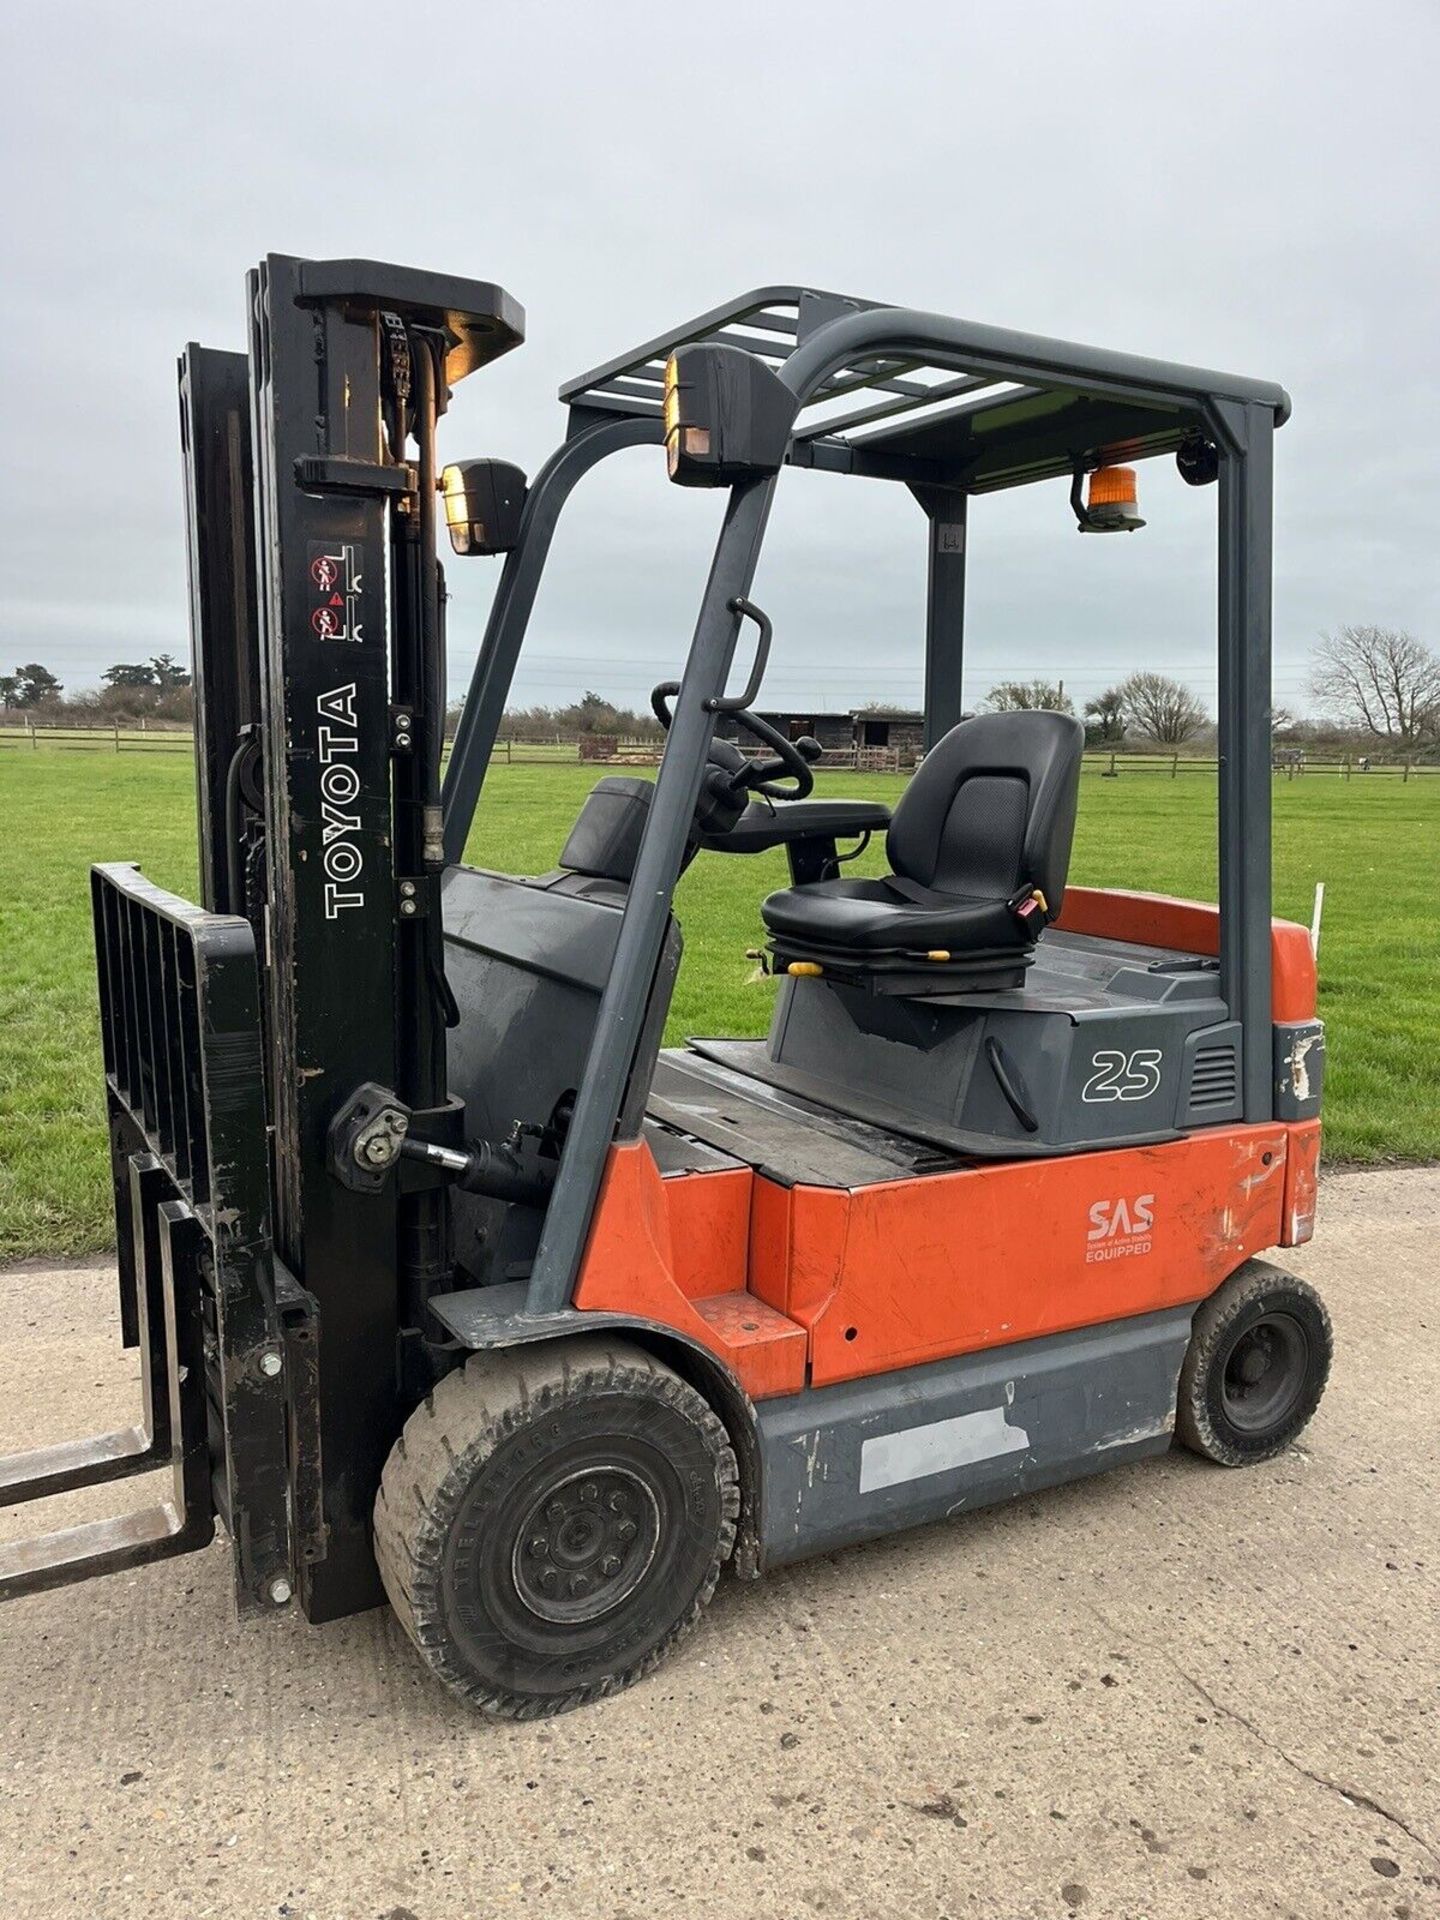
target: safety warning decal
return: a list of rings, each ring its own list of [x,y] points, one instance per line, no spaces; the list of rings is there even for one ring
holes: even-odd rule
[[[309,548],[309,574],[311,585],[310,623],[315,635],[324,640],[360,644],[363,638],[360,616],[361,570],[361,549],[348,542],[335,548],[320,542],[311,542]]]

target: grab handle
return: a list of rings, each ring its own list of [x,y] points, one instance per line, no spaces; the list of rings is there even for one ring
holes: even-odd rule
[[[773,628],[767,615],[746,598],[736,596],[727,603],[729,610],[755,622],[759,631],[756,652],[747,684],[740,694],[733,696],[717,696],[705,701],[705,710],[714,713],[736,713],[748,709],[760,690],[769,657]]]

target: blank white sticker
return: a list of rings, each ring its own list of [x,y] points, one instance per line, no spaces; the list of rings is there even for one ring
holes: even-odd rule
[[[1003,1406],[976,1411],[865,1440],[861,1449],[860,1493],[865,1493],[1028,1449],[1028,1431],[1007,1422]]]

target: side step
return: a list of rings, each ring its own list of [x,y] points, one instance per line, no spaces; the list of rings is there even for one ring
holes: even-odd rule
[[[171,1494],[152,1506],[0,1546],[0,1601],[205,1547],[213,1537],[203,1347],[200,1257],[207,1237],[188,1205],[170,1199],[154,1209],[154,1258],[137,1245],[134,1315],[142,1358],[143,1415],[138,1426],[0,1458],[0,1509],[171,1465]],[[146,1190],[163,1172],[154,1157],[135,1155],[131,1162],[131,1212],[139,1237],[146,1237]]]

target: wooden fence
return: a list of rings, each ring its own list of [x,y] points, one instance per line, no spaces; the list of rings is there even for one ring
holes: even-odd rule
[[[1387,776],[1400,778],[1403,782],[1415,777],[1440,774],[1440,762],[1410,758],[1383,759],[1378,756],[1292,756],[1286,751],[1272,756],[1272,774],[1287,781],[1307,777],[1356,778]],[[1196,772],[1216,777],[1220,765],[1215,757],[1189,756],[1177,753],[1133,753],[1090,751],[1084,755],[1085,770],[1116,778],[1133,774],[1176,778]]]
[[[148,726],[69,726],[30,723],[0,726],[0,750],[171,753],[194,753],[194,734],[188,730]],[[1284,748],[1275,754],[1271,769],[1279,779],[1326,778],[1352,779],[1433,777],[1440,773],[1440,763],[1429,759],[1383,758],[1379,755],[1299,756]],[[613,755],[599,761],[586,753],[579,739],[502,739],[495,744],[495,763],[513,765],[610,765],[653,766],[659,762],[660,746],[653,740],[617,740]],[[1084,770],[1104,778],[1217,776],[1216,758],[1164,752],[1126,752],[1088,751],[1084,757]],[[912,770],[897,749],[856,747],[825,750],[819,769],[867,773],[901,773]]]
[[[194,736],[191,730],[153,727],[144,728],[114,724],[107,726],[74,726],[52,725],[41,722],[0,727],[0,749],[121,752],[125,751],[194,753]]]

